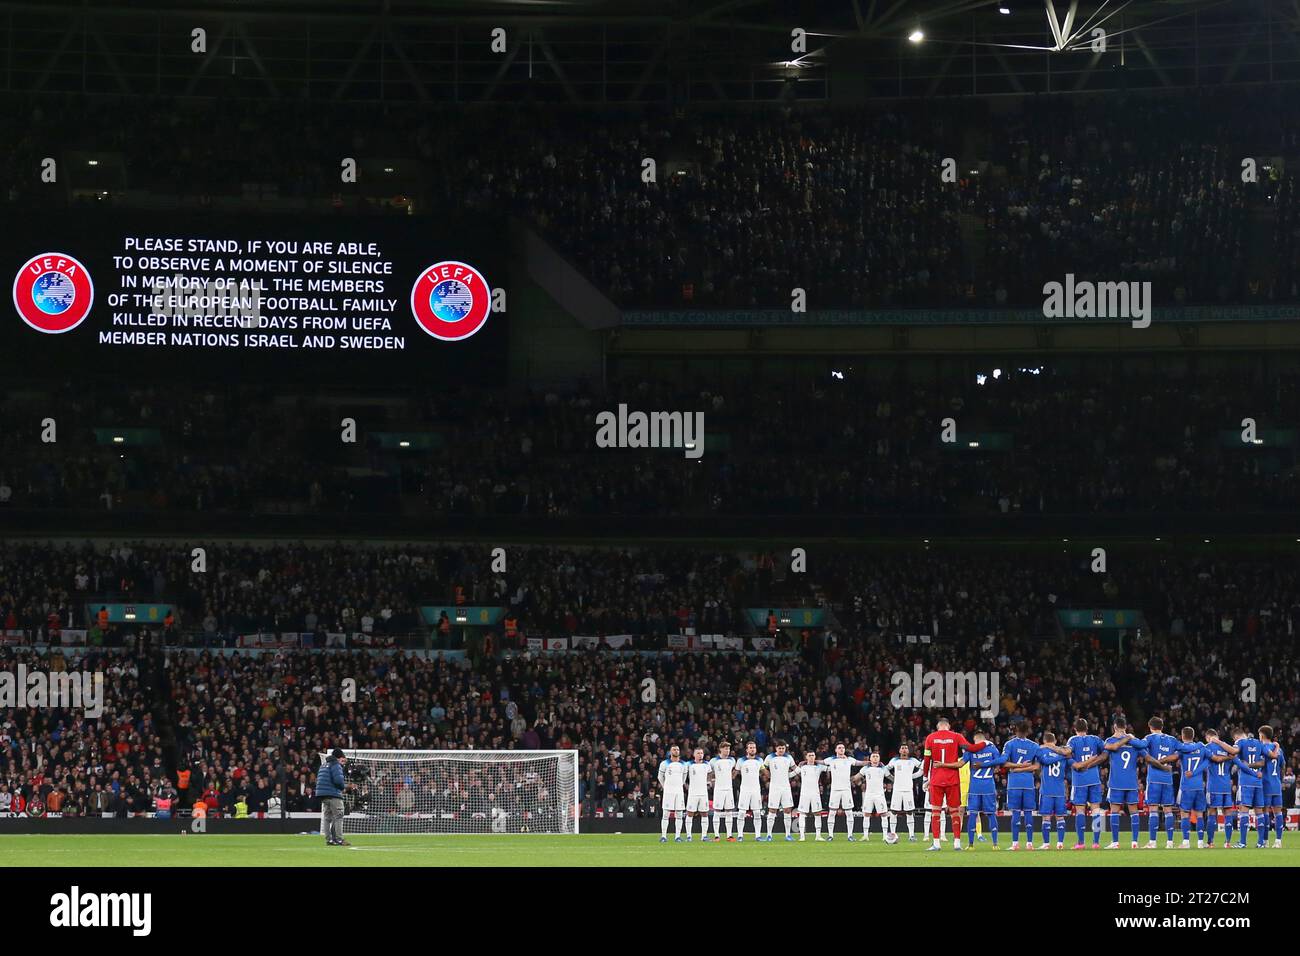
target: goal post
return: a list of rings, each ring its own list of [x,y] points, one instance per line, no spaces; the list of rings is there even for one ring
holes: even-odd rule
[[[345,750],[347,783],[343,832],[359,834],[399,833],[426,834],[526,833],[575,834],[579,832],[579,774],[577,750]],[[322,764],[329,755],[321,753]]]

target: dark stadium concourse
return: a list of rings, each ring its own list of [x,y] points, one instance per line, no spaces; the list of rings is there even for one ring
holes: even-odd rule
[[[1081,889],[1090,920],[1125,910],[1142,877],[1212,868],[1224,894],[1295,863],[1300,815],[1300,110],[1300,9],[1262,0],[199,0],[0,0],[0,274],[11,284],[0,318],[0,866],[57,869],[62,894],[137,867],[157,899],[158,929],[224,867],[219,901],[254,867],[313,869],[273,892],[329,914],[355,909],[362,867],[785,868],[1033,867],[1046,886],[1092,866],[1118,871]],[[427,912],[417,881],[385,881],[385,913]],[[1181,920],[1231,900],[1165,901]]]

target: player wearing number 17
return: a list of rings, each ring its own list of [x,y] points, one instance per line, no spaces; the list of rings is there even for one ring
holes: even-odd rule
[[[1195,740],[1195,730],[1189,726],[1182,729],[1182,742],[1179,747],[1179,765],[1181,772],[1178,806],[1180,810],[1182,837],[1181,849],[1187,849],[1190,845],[1190,831],[1192,826],[1196,827],[1199,847],[1204,849],[1204,817],[1207,807],[1206,792],[1209,771],[1212,763],[1207,746]]]
[[[940,849],[941,810],[946,804],[950,815],[955,849],[960,849],[961,815],[960,779],[958,770],[962,750],[977,751],[984,749],[985,744],[968,742],[962,734],[951,730],[950,723],[945,717],[936,721],[936,730],[927,736],[923,743],[923,771],[928,772],[930,783],[930,805],[936,810],[931,819],[932,850]]]

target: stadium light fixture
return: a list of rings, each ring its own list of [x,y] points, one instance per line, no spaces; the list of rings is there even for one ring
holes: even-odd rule
[[[97,166],[100,161],[92,159],[88,161],[88,166]]]
[[[407,440],[403,440],[399,442],[399,446],[403,448],[409,448],[411,443]]]
[[[1012,11],[1009,7],[1005,5],[1001,5],[998,9],[998,13],[1002,15],[1010,15]]]
[[[919,27],[911,32],[908,37],[909,41],[915,44],[919,44],[924,40],[925,36],[924,32]]]
[[[124,436],[117,435],[112,438],[113,443],[118,444],[124,444],[125,440]]]
[[[973,448],[980,448],[980,441],[968,441],[968,447]]]

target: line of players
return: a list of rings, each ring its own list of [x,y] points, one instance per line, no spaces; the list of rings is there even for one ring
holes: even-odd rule
[[[712,842],[720,842],[724,823],[728,842],[744,841],[745,815],[751,815],[757,841],[772,842],[778,816],[783,819],[786,841],[795,840],[791,817],[798,815],[798,840],[806,840],[807,818],[813,817],[817,841],[833,840],[837,817],[845,816],[848,840],[854,841],[854,819],[862,816],[864,837],[869,839],[869,815],[882,816],[887,840],[896,839],[896,813],[906,813],[909,827],[915,839],[913,780],[922,776],[921,761],[910,757],[906,746],[901,747],[899,756],[882,765],[878,752],[865,762],[848,756],[844,744],[836,744],[835,755],[818,761],[815,752],[807,751],[801,764],[788,754],[785,742],[776,740],[774,752],[759,758],[755,742],[747,742],[744,757],[733,758],[728,741],[719,743],[717,755],[706,761],[703,749],[696,748],[690,763],[681,760],[679,747],[673,746],[657,773],[664,792],[660,842],[667,842],[670,819],[675,819],[675,841],[692,841],[695,818],[701,818],[701,839],[709,840],[710,790],[712,786]],[[853,776],[863,778],[863,808],[860,814],[854,809]],[[895,785],[890,811],[886,810],[885,778],[891,776],[907,785]],[[828,811],[822,805],[821,784],[824,773],[830,776]],[[762,782],[767,781],[766,834],[764,830]],[[791,780],[799,780],[799,799],[796,812]],[[828,823],[828,835],[822,837],[824,814]],[[738,800],[733,783],[737,777],[740,783]]]
[[[882,817],[886,842],[897,842],[897,814],[905,814],[911,839],[916,840],[912,781],[924,775],[928,794],[925,827],[931,831],[933,851],[941,847],[945,808],[951,817],[954,849],[961,849],[961,831],[973,846],[981,814],[987,815],[994,849],[998,847],[996,772],[1005,772],[1012,850],[1019,849],[1022,828],[1032,851],[1034,813],[1040,814],[1042,849],[1049,849],[1052,830],[1057,831],[1056,850],[1064,849],[1067,817],[1074,815],[1077,850],[1085,848],[1085,831],[1093,829],[1092,848],[1099,849],[1103,818],[1100,767],[1108,764],[1109,850],[1120,846],[1122,811],[1128,811],[1132,849],[1140,846],[1139,768],[1145,768],[1145,798],[1149,838],[1145,848],[1155,848],[1162,818],[1168,847],[1174,847],[1175,808],[1181,822],[1182,848],[1189,848],[1191,829],[1196,829],[1198,848],[1213,847],[1216,832],[1223,828],[1226,846],[1246,847],[1248,828],[1256,828],[1259,848],[1268,845],[1269,830],[1276,832],[1273,847],[1280,848],[1286,819],[1282,804],[1283,750],[1266,724],[1255,738],[1242,726],[1235,727],[1231,745],[1210,729],[1199,743],[1192,728],[1183,728],[1180,739],[1164,733],[1161,718],[1150,720],[1147,737],[1137,737],[1122,718],[1113,722],[1113,735],[1105,740],[1089,733],[1087,720],[1076,720],[1073,734],[1062,747],[1049,731],[1039,743],[1029,739],[1023,722],[1001,751],[980,731],[968,742],[941,719],[923,745],[924,761],[911,757],[906,746],[885,765],[874,752],[866,762],[846,756],[844,744],[836,745],[835,756],[819,760],[809,751],[798,764],[779,740],[773,753],[760,759],[752,741],[741,759],[732,758],[728,742],[719,743],[719,754],[708,761],[698,748],[691,763],[682,762],[677,746],[658,769],[664,791],[661,842],[667,842],[670,816],[676,819],[676,841],[691,841],[694,819],[701,816],[701,838],[708,840],[709,788],[713,787],[713,842],[719,842],[724,821],[729,841],[744,840],[744,815],[752,814],[756,839],[771,842],[778,814],[784,818],[786,840],[794,840],[790,817],[796,812],[790,781],[799,778],[799,839],[806,839],[806,820],[811,815],[822,840],[821,774],[830,773],[829,839],[833,839],[836,817],[844,814],[851,841],[855,817],[863,820],[863,836],[869,840],[871,815]],[[863,781],[862,811],[855,811],[852,790],[855,767]],[[766,835],[763,831],[761,783],[768,780]],[[884,781],[891,775],[895,782],[887,813]],[[741,784],[738,803],[732,781],[738,776]],[[739,818],[739,834],[733,834],[733,821]]]

